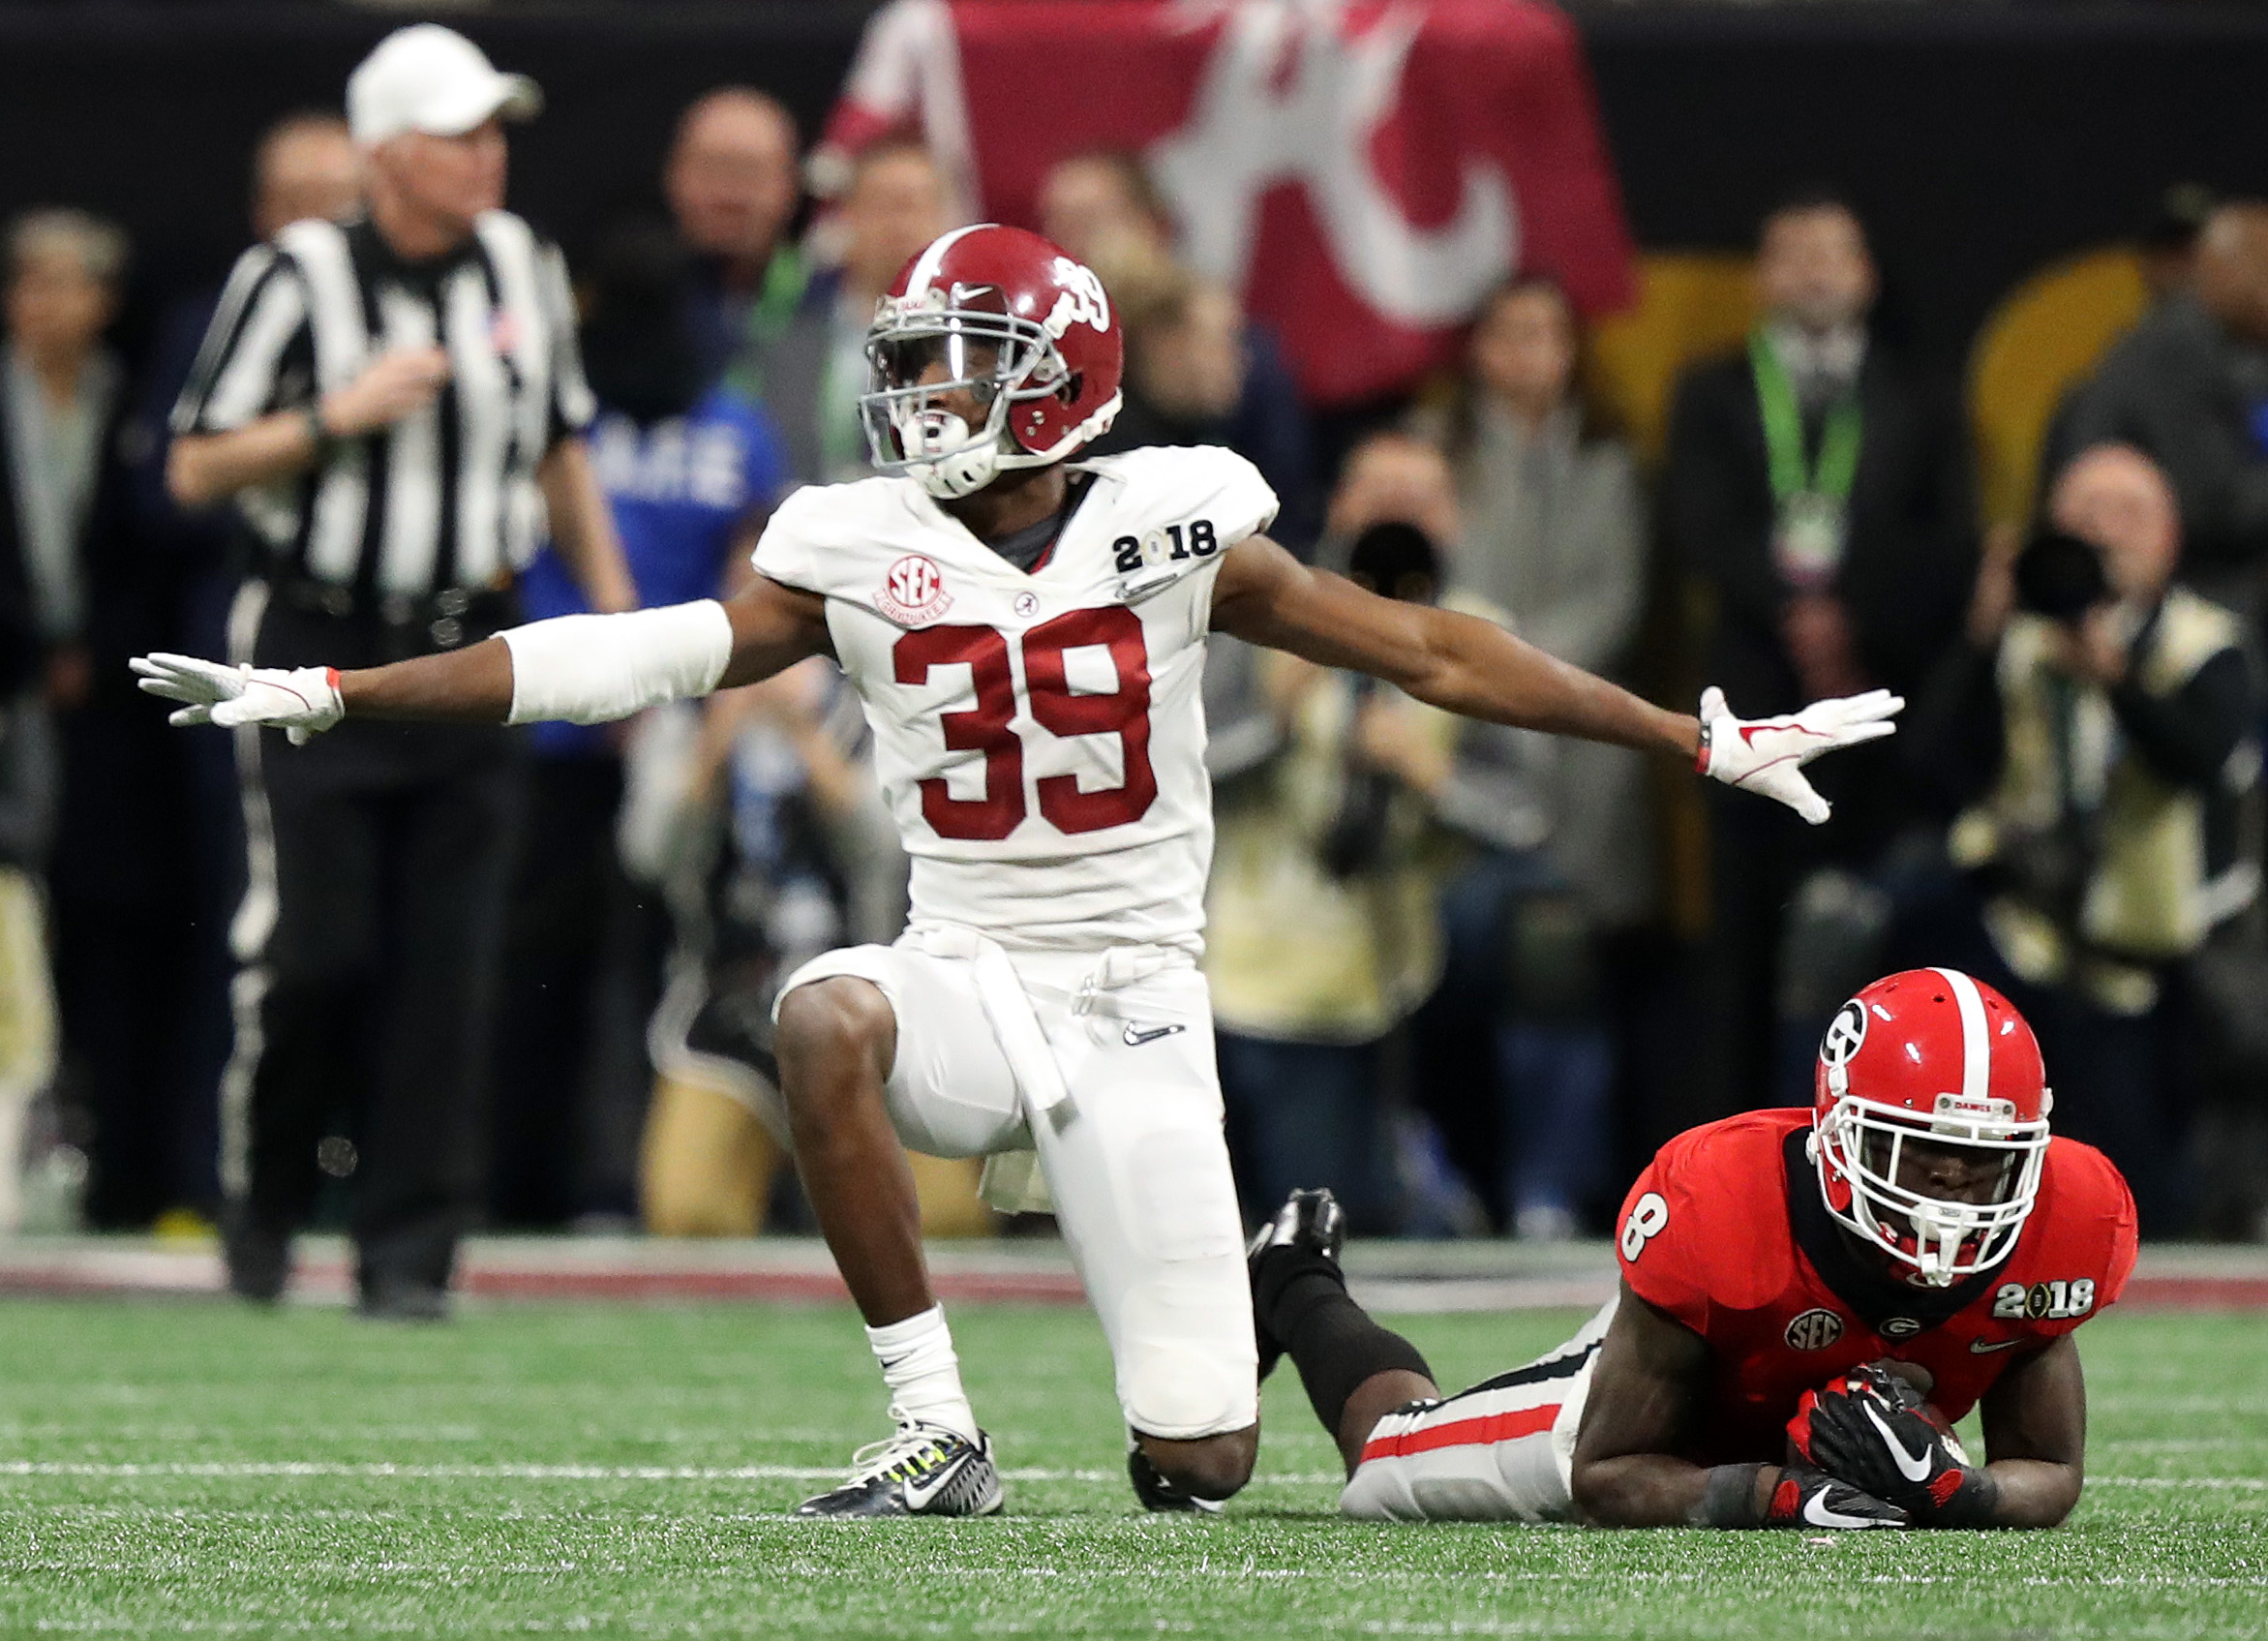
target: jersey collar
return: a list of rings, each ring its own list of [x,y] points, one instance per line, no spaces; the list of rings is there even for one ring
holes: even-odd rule
[[[1945,1289],[1900,1283],[1859,1250],[1850,1234],[1835,1222],[1821,1195],[1817,1170],[1806,1149],[1812,1129],[1806,1124],[1791,1131],[1783,1143],[1788,1211],[1794,1239],[1827,1288],[1877,1334],[1891,1318],[1909,1318],[1926,1329],[1943,1323],[1977,1299],[2000,1271],[1999,1264]]]

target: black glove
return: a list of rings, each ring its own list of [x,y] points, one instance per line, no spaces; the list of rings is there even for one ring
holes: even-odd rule
[[[1771,1495],[1763,1523],[1766,1527],[1796,1527],[1843,1530],[1903,1527],[1910,1524],[1907,1511],[1822,1471],[1805,1465],[1782,1465],[1779,1479]]]
[[[1957,1440],[1928,1414],[1924,1398],[1909,1383],[1875,1366],[1857,1367],[1822,1390],[1805,1393],[1790,1425],[1791,1445],[1808,1462],[1901,1510],[1915,1525],[1926,1527],[1979,1527],[1990,1524],[1997,1489],[1981,1469],[1971,1466]]]

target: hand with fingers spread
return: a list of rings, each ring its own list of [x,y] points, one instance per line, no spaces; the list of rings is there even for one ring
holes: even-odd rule
[[[1740,720],[1731,714],[1722,691],[1712,686],[1704,692],[1699,709],[1703,739],[1696,768],[1705,775],[1782,802],[1815,826],[1828,820],[1831,808],[1801,773],[1802,766],[1822,754],[1892,735],[1896,727],[1892,719],[1905,704],[1902,698],[1883,689],[1812,703],[1796,714],[1757,720]]]
[[[145,692],[184,705],[167,719],[174,726],[215,725],[226,728],[263,724],[283,728],[295,746],[336,724],[345,714],[336,669],[321,667],[287,669],[232,666],[189,656],[160,653],[133,658],[130,664]]]

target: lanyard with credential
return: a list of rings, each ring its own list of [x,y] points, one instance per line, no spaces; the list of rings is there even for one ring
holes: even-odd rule
[[[1846,505],[1855,480],[1861,443],[1861,414],[1856,391],[1842,397],[1829,412],[1815,468],[1806,464],[1801,414],[1791,380],[1762,328],[1751,334],[1749,350],[1767,445],[1769,475],[1779,517],[1773,548],[1782,573],[1797,585],[1814,585],[1830,577],[1842,558]]]

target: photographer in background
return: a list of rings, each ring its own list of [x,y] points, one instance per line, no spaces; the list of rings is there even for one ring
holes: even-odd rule
[[[1356,1225],[1432,1233],[1475,1226],[1480,1209],[1442,1158],[1433,1124],[1403,1110],[1390,1125],[1382,1097],[1393,1035],[1441,981],[1447,952],[1440,908],[1444,883],[1474,848],[1531,849],[1550,831],[1549,745],[1524,730],[1459,721],[1370,680],[1271,653],[1230,649],[1218,682],[1208,661],[1207,710],[1221,750],[1249,743],[1241,770],[1216,758],[1218,834],[1207,905],[1206,971],[1213,989],[1219,1060],[1233,1155],[1247,1205],[1263,1205],[1294,1188],[1329,1184]],[[1453,558],[1461,528],[1450,469],[1437,451],[1405,436],[1385,433],[1356,448],[1333,501],[1326,560],[1383,595],[1503,621],[1496,607],[1454,589]],[[1487,1101],[1487,1092],[1466,1081],[1445,1094],[1460,1106]],[[1525,1107],[1548,1125],[1557,1115],[1548,1100],[1530,1098]]]
[[[2238,616],[2171,582],[2182,545],[2176,498],[2162,471],[2134,448],[2102,444],[2081,454],[2053,484],[2046,525],[2018,555],[1990,562],[1981,577],[1966,647],[1941,669],[1908,732],[1916,769],[1950,778],[1967,806],[1950,832],[1949,854],[1980,892],[1981,966],[2036,1023],[2056,1072],[2057,1130],[2103,1147],[2132,1183],[2145,1233],[2162,1235],[2186,1230],[2191,1202],[2179,1150],[2187,1117],[2175,1050],[2221,1032],[2208,989],[2190,984],[2210,939],[2258,895],[2258,866],[2247,823],[2260,760],[2249,742],[2261,706]]]
[[[1399,1226],[1381,1085],[1387,1037],[1432,990],[1441,969],[1438,891],[1454,853],[1435,823],[1435,807],[1454,776],[1458,721],[1368,678],[1272,653],[1260,656],[1255,681],[1279,732],[1275,756],[1219,798],[1215,863],[1208,889],[1205,970],[1212,988],[1220,1075],[1241,1194],[1250,1211],[1292,1189],[1327,1185],[1343,1201],[1353,1224],[1379,1234]],[[1441,587],[1441,563],[1434,542],[1417,526],[1390,519],[1365,527],[1352,541],[1348,575],[1384,595],[1431,604]]]

